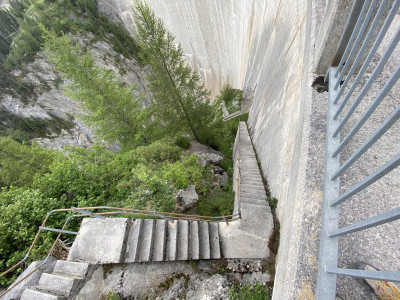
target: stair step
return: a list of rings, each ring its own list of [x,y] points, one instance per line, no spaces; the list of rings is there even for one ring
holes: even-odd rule
[[[260,200],[252,198],[242,197],[240,199],[241,203],[246,203],[251,204],[265,206],[269,204],[264,200]]]
[[[212,259],[220,259],[221,257],[220,243],[219,234],[219,228],[218,223],[212,222],[209,223],[210,249],[210,254]]]
[[[131,229],[130,229],[127,241],[127,245],[125,259],[125,263],[129,263],[136,262],[139,260],[139,245],[141,228],[143,223],[143,219],[137,219],[132,221],[131,222]]]
[[[152,260],[155,261],[163,261],[165,256],[166,248],[166,239],[167,221],[165,220],[157,220],[156,222],[154,239],[153,250],[153,255]]]
[[[210,248],[209,235],[209,231],[208,222],[199,222],[199,253],[200,259],[210,259]]]
[[[68,298],[63,296],[53,294],[38,290],[30,289],[25,289],[20,299],[21,300],[63,300]]]
[[[189,255],[190,259],[194,260],[198,260],[199,258],[199,226],[197,221],[190,221],[189,225],[189,233],[190,237],[189,240]]]
[[[151,260],[153,248],[153,244],[154,238],[153,240],[154,230],[155,220],[153,219],[144,219],[140,235],[139,250],[139,262],[147,262]]]
[[[54,274],[63,275],[67,275],[82,279],[85,278],[89,268],[89,264],[87,263],[80,262],[76,262],[61,260],[57,260],[53,272]]]
[[[265,190],[264,187],[263,183],[258,182],[257,184],[257,182],[247,183],[246,181],[242,182],[241,180],[241,189],[244,188],[248,188],[261,189]]]
[[[265,200],[267,198],[264,192],[264,194],[251,193],[245,192],[241,192],[241,198],[249,198],[261,200]]]
[[[37,288],[43,291],[45,291],[53,294],[57,294],[63,296],[69,296],[72,290],[75,288],[76,284],[80,279],[78,278],[64,276],[53,274],[46,273],[42,273],[42,274],[39,280]]]
[[[266,193],[264,188],[247,187],[245,187],[241,186],[240,189],[241,193],[252,193],[265,195]]]
[[[177,260],[188,260],[189,258],[189,225],[188,221],[184,220],[179,220],[178,231],[178,241],[177,256]]]
[[[177,238],[179,222],[175,220],[176,221],[168,221],[167,230],[167,241],[166,256],[166,260],[168,261],[172,261],[176,260],[177,254]]]

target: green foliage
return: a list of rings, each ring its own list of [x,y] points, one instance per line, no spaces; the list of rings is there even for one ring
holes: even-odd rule
[[[267,200],[272,208],[276,209],[278,204],[278,200],[274,197],[272,198],[268,198]]]
[[[200,141],[200,133],[209,126],[214,117],[214,113],[212,108],[209,104],[208,97],[209,93],[204,86],[199,84],[199,77],[185,62],[181,45],[175,43],[175,37],[169,32],[165,28],[161,19],[157,18],[154,13],[147,4],[140,0],[136,0],[134,6],[136,31],[140,48],[140,57],[144,63],[150,66],[151,71],[148,75],[147,79],[155,101],[153,104],[155,117],[161,122],[165,129],[164,135],[173,135],[181,132],[190,134],[198,141]]]
[[[121,299],[120,296],[112,291],[109,291],[106,295],[106,300],[119,300]]]
[[[208,216],[214,216],[231,215],[233,210],[233,200],[235,195],[230,184],[222,189],[214,189],[209,195],[203,196],[199,198],[199,203],[197,208],[197,212],[201,215]]]
[[[1,53],[7,56],[4,64],[5,70],[10,70],[32,60],[43,44],[39,24],[44,24],[45,27],[50,28],[58,35],[62,33],[71,32],[78,33],[83,31],[87,31],[91,32],[99,39],[105,40],[111,43],[115,51],[122,54],[126,57],[137,56],[138,47],[128,32],[119,24],[114,23],[104,15],[98,12],[96,0],[13,0],[8,14],[15,17],[10,19],[6,14],[7,19],[5,21],[8,27],[3,29],[11,33],[3,36],[12,37],[12,45],[10,40],[0,41]]]
[[[172,145],[167,143],[163,141],[158,141],[146,146],[141,146],[136,148],[131,152],[148,161],[158,162],[169,161],[174,162],[179,159],[181,153],[181,149],[177,146]]]
[[[0,187],[7,186],[30,187],[36,174],[44,174],[49,172],[49,167],[56,156],[54,152],[35,145],[31,146],[27,145],[22,145],[10,138],[0,138]]]
[[[263,300],[268,299],[270,298],[269,294],[269,290],[267,286],[263,285],[256,281],[252,283],[252,284],[247,282],[243,285],[239,284],[236,284],[235,286],[228,289],[228,298],[231,300]]]
[[[23,258],[29,248],[40,225],[49,211],[56,208],[63,207],[62,201],[52,198],[45,198],[39,190],[33,189],[15,188],[7,189],[3,188],[0,193],[0,270],[4,271],[12,266]],[[53,240],[52,234],[44,233],[39,238],[37,245],[30,256],[30,260],[35,260],[42,259],[46,252],[49,248]],[[0,279],[0,285],[5,285],[9,284],[16,279],[17,273],[22,270],[20,268],[13,273]],[[55,224],[52,218],[47,225],[51,226]]]
[[[235,139],[238,127],[239,121],[247,121],[248,114],[241,115],[233,119],[227,121],[223,121],[222,114],[212,123],[210,127],[203,131],[204,137],[202,135],[203,143],[223,153],[225,157],[229,158],[232,157],[232,152]]]
[[[131,90],[125,87],[111,70],[98,67],[95,63],[89,52],[84,53],[83,49],[77,44],[73,45],[65,34],[58,38],[54,31],[49,31],[42,25],[40,25],[45,43],[45,50],[49,57],[49,61],[53,63],[60,72],[67,78],[72,80],[72,84],[64,89],[65,93],[73,99],[78,101],[90,114],[83,117],[85,121],[94,127],[98,135],[105,140],[111,142],[119,142],[123,147],[127,148],[148,142],[149,134],[146,124],[149,119],[151,111],[148,109],[142,109],[142,97],[134,99],[131,91],[137,87],[134,86]]]
[[[190,138],[185,136],[180,135],[175,138],[175,144],[181,148],[184,149],[188,149],[190,148],[190,144],[191,140]]]
[[[243,98],[243,91],[239,89],[235,89],[228,85],[225,85],[221,91],[220,95],[216,97],[216,101],[220,104],[223,100],[225,103],[225,105],[229,113],[233,113],[239,110],[240,110]]]
[[[207,193],[209,189],[208,182],[211,181],[211,177],[206,174],[211,174],[208,169],[203,167],[198,164],[198,157],[193,154],[192,155],[183,157],[182,161],[178,161],[173,164],[169,163],[163,163],[163,178],[168,181],[173,183],[178,189],[182,189],[187,187],[192,184],[196,185],[197,190],[203,193]],[[206,182],[203,181],[206,180]]]

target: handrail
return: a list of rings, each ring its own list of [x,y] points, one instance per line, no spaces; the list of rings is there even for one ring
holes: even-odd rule
[[[54,231],[58,232],[59,234],[50,248],[46,257],[41,264],[17,282],[12,284],[9,288],[0,294],[0,298],[6,294],[44,265],[53,252],[60,238],[62,233],[72,233],[65,230],[66,226],[72,218],[92,216],[90,217],[101,217],[107,215],[128,215],[144,217],[154,217],[172,221],[177,220],[185,220],[209,222],[228,222],[240,219],[240,213],[224,216],[208,216],[190,215],[168,212],[162,212],[129,208],[122,208],[106,206],[97,206],[95,207],[69,208],[70,209],[56,209],[49,212],[39,228],[31,245],[24,258],[6,271],[0,274],[0,278],[1,278],[15,269],[27,260],[33,249],[39,237],[43,230],[52,230],[52,228],[45,227],[46,224],[50,216],[55,213],[66,212],[79,213],[68,217],[60,230],[56,228]],[[96,209],[100,210],[104,209],[113,211],[103,212],[92,212],[89,210],[96,210]]]
[[[339,238],[351,233],[374,227],[400,219],[400,206],[383,213],[343,227],[339,227],[340,204],[378,180],[400,165],[400,153],[395,154],[386,162],[378,166],[372,171],[360,178],[358,183],[348,188],[340,187],[341,175],[350,167],[380,139],[400,118],[400,106],[397,102],[395,108],[387,114],[381,124],[368,136],[363,138],[360,146],[348,147],[346,151],[347,159],[342,163],[340,159],[340,154],[349,141],[356,135],[386,97],[400,77],[400,64],[396,66],[390,77],[383,84],[376,80],[380,75],[400,40],[400,27],[398,28],[373,70],[370,76],[366,76],[366,69],[373,67],[371,63],[379,47],[400,7],[400,1],[382,1],[372,21],[370,19],[375,8],[377,1],[364,1],[363,11],[368,9],[367,18],[361,13],[357,22],[361,26],[356,26],[352,35],[354,43],[349,42],[345,51],[350,53],[338,67],[330,67],[328,72],[329,80],[328,111],[327,117],[326,148],[324,175],[324,194],[322,206],[322,218],[320,244],[318,277],[316,295],[317,300],[326,300],[335,299],[337,276],[349,276],[374,279],[386,281],[400,281],[400,272],[372,271],[338,268],[339,244]],[[355,110],[373,86],[378,92],[369,106],[361,112],[342,140],[340,136],[342,129],[350,118],[355,116]],[[368,54],[364,54],[375,31],[378,31],[376,38]],[[385,11],[389,11],[382,25],[378,28],[381,15]],[[355,78],[352,77],[361,60],[362,64]],[[346,74],[347,78],[340,84]],[[352,95],[358,89],[358,94]],[[365,79],[364,84],[360,79]],[[366,34],[367,24],[369,28]],[[348,102],[351,98],[352,103]]]

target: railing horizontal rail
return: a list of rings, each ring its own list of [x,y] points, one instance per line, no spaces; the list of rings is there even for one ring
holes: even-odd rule
[[[351,156],[351,157],[347,159],[331,178],[331,180],[335,180],[345,171],[363,154],[388,130],[399,120],[400,116],[400,104],[392,113],[390,116],[388,116],[385,120],[380,126]],[[334,154],[333,156],[335,156],[335,152]]]
[[[400,219],[400,207],[399,207],[380,215],[367,219],[351,225],[335,230],[330,233],[329,232],[329,237],[336,237],[341,236],[359,231],[378,226],[387,223]]]
[[[399,153],[386,163],[376,170],[371,174],[360,182],[349,189],[341,195],[330,204],[332,206],[336,206],[362,190],[375,182],[400,165],[400,153]]]
[[[369,118],[379,105],[384,99],[398,80],[400,76],[400,64],[394,72],[393,72],[388,80],[382,88],[377,95],[374,100],[365,112],[363,116],[361,117],[348,134],[344,139],[338,149],[336,149],[334,154],[338,155],[337,154],[352,138]],[[333,135],[335,138],[354,111],[353,106],[348,112],[346,116],[340,124]]]
[[[389,281],[400,282],[400,272],[374,271],[361,270],[353,269],[345,269],[333,267],[326,267],[326,269],[327,273],[331,273],[332,274],[350,276],[359,278],[374,279],[378,280]]]

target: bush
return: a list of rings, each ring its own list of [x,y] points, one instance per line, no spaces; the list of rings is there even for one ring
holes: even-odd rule
[[[3,188],[0,193],[0,270],[4,271],[18,262],[24,257],[30,246],[39,227],[42,223],[48,212],[53,209],[64,207],[63,202],[54,198],[45,198],[39,190],[35,189],[14,188],[8,189]],[[45,232],[40,235],[37,245],[30,256],[29,261],[43,259],[54,240],[54,235]],[[16,279],[17,273],[21,271],[19,267],[16,271],[0,279],[0,285],[8,285]],[[46,225],[51,227],[59,220],[52,217]],[[57,227],[61,228],[59,223]],[[65,221],[65,214],[63,216]]]
[[[190,144],[191,140],[189,137],[183,136],[182,137],[181,135],[176,137],[175,142],[176,145],[183,149],[188,149],[190,148]]]
[[[232,186],[228,185],[222,189],[214,189],[210,194],[206,196],[200,197],[199,202],[197,209],[197,213],[204,216],[214,216],[231,215],[233,210],[234,202],[234,198],[235,194],[232,190]]]
[[[31,145],[21,144],[8,137],[6,138],[0,138],[0,187],[4,186],[11,187],[9,186],[26,187],[31,186],[36,175],[48,173],[50,169],[49,168],[57,154],[54,151],[46,149],[36,145]]]

